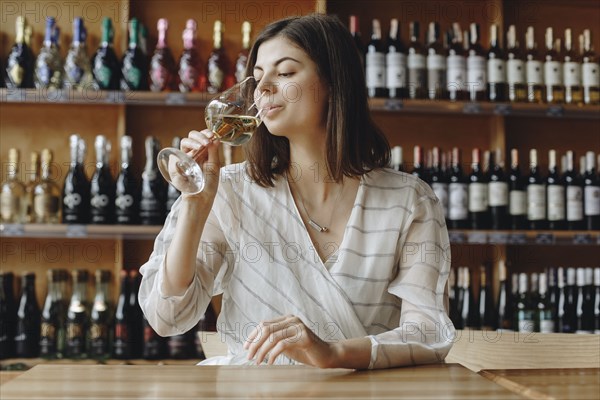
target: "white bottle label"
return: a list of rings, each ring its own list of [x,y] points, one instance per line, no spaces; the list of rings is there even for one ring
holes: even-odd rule
[[[524,61],[517,59],[512,59],[507,61],[507,82],[510,84],[521,84],[526,82],[526,69]]]
[[[489,182],[488,186],[489,188],[489,203],[490,207],[508,206],[508,184],[505,182]]]
[[[488,204],[488,188],[487,184],[483,183],[471,183],[468,190],[469,196],[469,200],[468,207],[470,212],[483,212],[487,210]]]
[[[531,85],[544,85],[544,71],[543,67],[542,62],[535,60],[531,61],[527,61],[526,66],[526,73],[527,83]]]
[[[486,73],[486,61],[484,57],[480,56],[470,55],[467,59],[467,85],[470,91],[485,91],[487,82]]]
[[[544,65],[545,86],[560,86],[563,84],[562,73],[562,66],[560,62],[556,61],[547,61]]]
[[[534,321],[532,320],[519,320],[518,323],[518,332],[525,332],[529,333],[534,332]]]
[[[467,184],[461,183],[449,183],[449,220],[463,220],[467,219],[468,215],[468,193]]]
[[[565,62],[563,65],[563,70],[564,82],[565,86],[581,86],[581,64],[574,62]]]
[[[409,54],[408,57],[407,64],[409,69],[425,69],[426,67],[426,60],[425,56],[421,54],[417,54],[413,53],[414,54]]]
[[[466,61],[465,57],[456,54],[452,54],[447,57],[447,84],[448,90],[464,90],[464,86],[466,77]]]
[[[435,194],[438,198],[443,207],[444,212],[444,216],[448,216],[449,209],[448,211],[449,196],[448,191],[449,191],[448,184],[444,183],[440,183],[434,182],[436,183],[432,183],[432,188]]]
[[[366,81],[367,87],[372,88],[382,88],[386,87],[385,57],[383,53],[375,52],[368,52],[366,55]]]
[[[525,191],[514,190],[510,192],[509,207],[509,211],[510,215],[527,215],[527,196]]]
[[[540,333],[553,333],[554,331],[554,322],[551,320],[540,320]]]
[[[493,83],[502,83],[506,82],[506,66],[505,61],[501,59],[494,58],[488,60],[487,66],[487,70],[488,82]]]
[[[434,96],[435,92],[438,88],[443,89],[446,85],[444,81],[446,77],[446,57],[438,54],[429,54],[427,57],[427,83],[429,92]]]
[[[552,221],[565,220],[565,194],[564,187],[559,185],[547,185],[548,211],[548,220]]]
[[[584,191],[585,208],[584,213],[587,216],[593,216],[600,215],[600,187],[596,186],[585,186]]]
[[[527,214],[529,220],[542,220],[546,218],[546,195],[545,186],[540,184],[530,184],[527,188],[527,197],[528,201]]]
[[[402,88],[406,87],[406,76],[407,58],[405,54],[396,52],[391,52],[386,54],[386,72],[387,76],[386,83],[388,88]]]
[[[577,186],[567,186],[567,221],[579,221],[583,219],[583,192],[581,187]]]
[[[596,63],[582,63],[582,82],[584,87],[600,87],[600,64]]]
[[[442,55],[433,53],[434,54],[428,54],[426,61],[428,71],[429,70],[445,70],[446,68],[446,57]]]

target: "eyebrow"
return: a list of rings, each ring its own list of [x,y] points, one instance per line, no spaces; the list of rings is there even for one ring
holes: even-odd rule
[[[283,57],[275,61],[273,65],[276,66],[283,62],[283,61],[290,60],[300,64],[302,63],[298,60],[291,57]],[[255,65],[254,68],[262,71],[263,69],[262,67],[258,66]]]

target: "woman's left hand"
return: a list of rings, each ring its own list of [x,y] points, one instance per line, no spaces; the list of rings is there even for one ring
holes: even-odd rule
[[[267,359],[267,364],[272,365],[276,358],[281,354],[307,365],[323,368],[327,368],[334,365],[337,354],[333,343],[329,343],[322,340],[297,317],[289,315],[267,321],[261,322],[252,332],[244,343],[244,349],[248,351],[248,359],[255,359],[257,366]]]

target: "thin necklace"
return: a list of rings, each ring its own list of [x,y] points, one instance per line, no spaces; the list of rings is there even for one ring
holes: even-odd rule
[[[329,227],[333,220],[334,213],[335,207],[332,211],[328,226],[321,225],[312,219],[307,209],[302,195],[298,189],[297,191],[299,198],[300,196],[301,203],[306,214],[308,219],[308,224],[314,229],[318,232],[324,233],[329,232]],[[334,205],[337,204],[340,197],[343,191],[343,185],[334,201]]]

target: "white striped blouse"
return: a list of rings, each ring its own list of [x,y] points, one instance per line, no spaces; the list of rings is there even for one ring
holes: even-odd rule
[[[154,244],[154,249],[148,261],[140,270],[143,276],[139,294],[140,303],[148,321],[160,335],[167,336],[185,332],[194,327],[204,313],[213,295],[223,293],[222,308],[216,327],[227,342],[229,355],[206,363],[231,364],[245,362],[244,340],[261,321],[292,314],[297,316],[322,339],[330,342],[359,337],[369,337],[372,344],[370,368],[383,368],[443,361],[453,342],[455,330],[447,314],[447,282],[450,266],[450,246],[442,208],[437,198],[427,184],[411,175],[388,169],[375,170],[362,176],[352,211],[339,247],[325,263],[321,261],[297,209],[285,177],[278,177],[273,188],[264,188],[252,182],[246,171],[246,163],[229,165],[222,169],[217,196],[203,232],[193,281],[182,296],[164,296],[161,292],[165,256],[174,234],[179,212],[179,201],[175,204]],[[275,364],[294,364],[293,360],[280,355]]]

